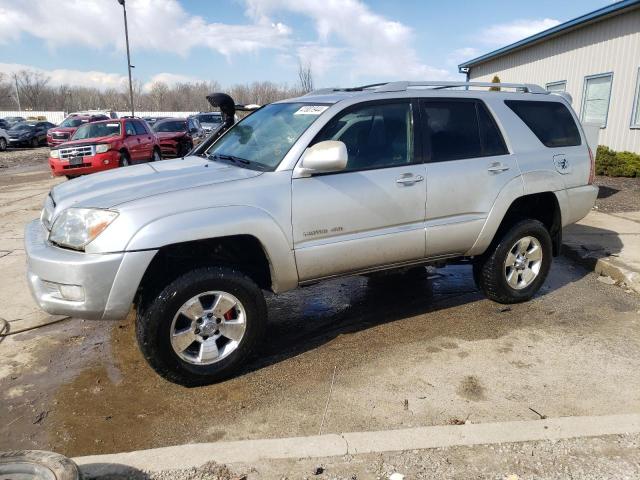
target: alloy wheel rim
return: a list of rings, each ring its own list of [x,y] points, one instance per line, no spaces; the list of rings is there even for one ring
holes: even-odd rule
[[[520,290],[526,288],[531,285],[538,276],[541,269],[543,257],[542,246],[540,242],[537,238],[530,236],[525,236],[517,241],[509,251],[504,263],[504,273],[507,284],[512,288],[516,290]]]
[[[233,295],[227,292],[219,291],[207,291],[191,298],[182,305],[173,318],[170,330],[170,339],[173,350],[183,361],[195,365],[208,365],[221,361],[238,348],[244,336],[246,329],[246,312],[241,302]]]

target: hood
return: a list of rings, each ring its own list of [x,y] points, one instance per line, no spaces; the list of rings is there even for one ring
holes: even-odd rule
[[[103,137],[99,137],[67,141],[55,147],[57,149],[63,148],[67,148],[79,145],[91,145],[99,143],[110,143],[114,141],[119,139],[121,137],[108,136]]]
[[[132,201],[147,197],[180,190],[191,189],[202,186],[225,182],[237,181],[258,176],[263,173],[230,165],[209,161],[200,157],[193,156],[182,159],[167,160],[115,169],[82,177],[57,185],[51,192],[57,208],[80,207],[111,208]]]
[[[184,131],[180,131],[178,132],[156,132],[155,134],[159,140],[178,138],[185,136],[189,133]]]
[[[48,133],[56,132],[61,133],[74,133],[77,129],[79,127],[53,127],[48,130]]]
[[[35,129],[22,129],[18,130],[9,130],[7,134],[11,137],[31,136],[35,133]]]

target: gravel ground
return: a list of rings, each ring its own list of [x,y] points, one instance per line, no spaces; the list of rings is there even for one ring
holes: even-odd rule
[[[4,169],[13,169],[25,167],[39,167],[46,168],[48,159],[49,149],[48,147],[40,147],[38,148],[10,148],[3,152],[0,152],[0,173]]]
[[[596,203],[596,208],[600,211],[607,213],[634,211],[640,210],[640,178],[609,177],[601,176],[597,176],[594,183],[600,187],[600,189]]]
[[[316,459],[282,460],[265,461],[260,464],[235,464],[228,466],[208,463],[199,468],[148,473],[129,471],[122,474],[92,477],[97,480],[264,480],[307,479],[330,480],[351,480],[403,478],[409,479],[485,479],[489,480],[578,479],[640,479],[640,434],[571,439],[556,441],[544,441],[456,447]]]

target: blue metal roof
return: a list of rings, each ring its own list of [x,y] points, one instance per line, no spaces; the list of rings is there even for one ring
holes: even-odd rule
[[[546,39],[563,33],[566,31],[571,30],[602,19],[607,16],[618,14],[624,10],[636,7],[640,7],[640,0],[623,0],[604,7],[594,11],[568,21],[521,40],[486,54],[458,65],[458,69],[463,74],[462,70],[484,62]]]

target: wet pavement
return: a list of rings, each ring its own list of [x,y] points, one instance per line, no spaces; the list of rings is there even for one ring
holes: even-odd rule
[[[474,423],[550,417],[640,412],[640,298],[618,287],[597,281],[597,277],[564,258],[557,258],[541,294],[530,302],[507,307],[485,300],[474,286],[468,264],[425,270],[423,275],[392,275],[379,278],[351,277],[322,283],[268,299],[270,324],[261,352],[238,377],[216,385],[190,389],[165,382],[147,366],[137,348],[132,315],[122,322],[94,322],[72,319],[4,338],[0,344],[0,450],[31,448],[51,450],[70,456],[116,452],[194,442],[319,434],[325,407],[327,411],[321,433],[386,429],[470,422]],[[12,241],[36,206],[2,211],[8,241]],[[21,260],[1,258],[0,268],[15,272]],[[1,290],[9,291],[17,273],[4,280]],[[0,310],[13,303],[12,297],[2,298]]]

